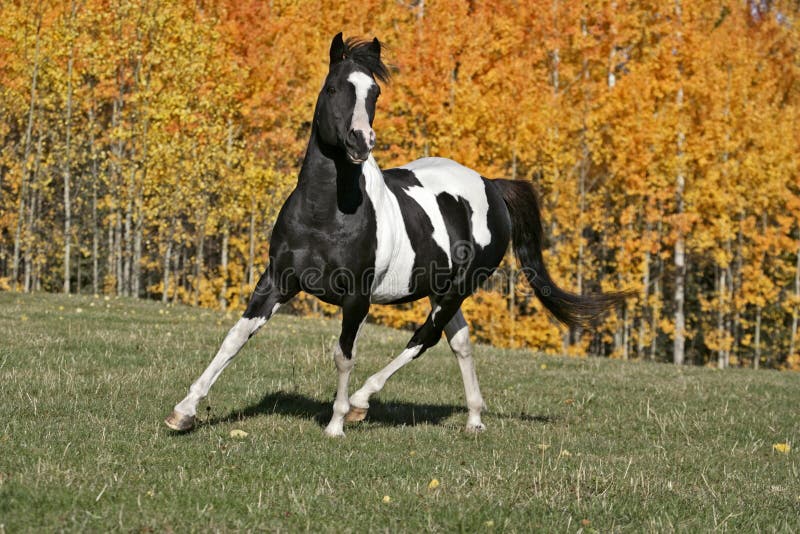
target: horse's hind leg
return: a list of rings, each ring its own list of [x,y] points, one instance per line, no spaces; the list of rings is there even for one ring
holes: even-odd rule
[[[242,347],[274,314],[281,304],[289,300],[297,291],[281,291],[273,282],[269,268],[262,276],[252,295],[246,311],[236,324],[232,327],[224,339],[216,355],[200,377],[192,384],[186,397],[174,407],[173,411],[165,420],[166,425],[174,430],[183,431],[191,429],[195,422],[197,404],[208,394],[209,390],[221,373],[237,354]]]
[[[469,328],[460,309],[445,326],[445,333],[449,344],[457,359],[464,384],[468,414],[466,428],[467,432],[480,432],[486,429],[481,420],[481,412],[485,407],[480,391],[472,356],[472,347],[469,337]]]
[[[365,418],[369,405],[369,398],[383,388],[386,382],[393,374],[419,356],[426,350],[436,344],[440,339],[445,326],[459,309],[463,298],[459,295],[451,294],[442,298],[429,315],[424,323],[414,334],[403,352],[381,370],[368,378],[362,387],[350,397],[350,411],[346,417],[346,421],[359,421]]]

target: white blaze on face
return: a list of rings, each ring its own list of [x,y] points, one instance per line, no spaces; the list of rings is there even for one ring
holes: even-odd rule
[[[347,80],[355,87],[356,100],[351,125],[351,129],[361,133],[365,142],[370,149],[374,146],[375,139],[375,135],[369,123],[369,118],[366,107],[366,99],[370,90],[375,84],[372,78],[365,73],[356,71],[350,74]]]

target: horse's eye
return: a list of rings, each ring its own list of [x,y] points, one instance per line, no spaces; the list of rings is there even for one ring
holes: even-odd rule
[[[336,88],[333,86],[328,86],[327,89],[328,94],[332,94],[336,93]]]

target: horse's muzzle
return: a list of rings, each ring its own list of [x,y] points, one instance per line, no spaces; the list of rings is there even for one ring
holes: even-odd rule
[[[354,163],[362,163],[366,161],[375,145],[376,138],[374,130],[370,127],[369,130],[357,129],[351,129],[348,133],[345,143],[345,150],[349,159]]]

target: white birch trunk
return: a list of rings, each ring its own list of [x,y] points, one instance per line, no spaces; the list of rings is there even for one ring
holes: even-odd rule
[[[70,44],[70,48],[67,71],[67,91],[65,117],[65,153],[63,167],[64,232],[64,254],[63,277],[63,293],[70,294],[71,268],[70,264],[71,256],[71,226],[72,222],[71,189],[71,132],[72,110],[72,79],[74,59],[74,45]],[[71,6],[70,32],[75,17],[76,5],[73,0]]]
[[[17,215],[17,223],[15,231],[12,266],[13,288],[18,290],[20,257],[22,251],[23,229],[23,222],[25,218],[26,199],[28,195],[28,184],[31,172],[29,159],[31,151],[33,126],[36,109],[37,86],[38,80],[40,48],[40,38],[41,16],[38,17],[35,41],[35,47],[33,65],[33,71],[31,77],[31,87],[29,101],[28,118],[23,147],[23,160],[20,193]]]
[[[683,226],[685,177],[683,163],[683,156],[684,134],[679,124],[677,135],[677,154],[678,170],[676,178],[676,195],[677,235],[674,247],[674,263],[675,269],[674,292],[673,300],[675,309],[674,314],[674,329],[673,364],[682,365],[685,360],[685,316],[684,312],[686,267],[685,262],[685,237],[683,233]],[[681,114],[683,105],[684,93],[681,79],[682,75],[680,64],[677,70],[677,76],[679,85],[676,98],[676,112]],[[679,45],[682,38],[680,29],[681,19],[681,5],[680,0],[675,1],[675,13],[678,25],[677,36],[677,41]]]

